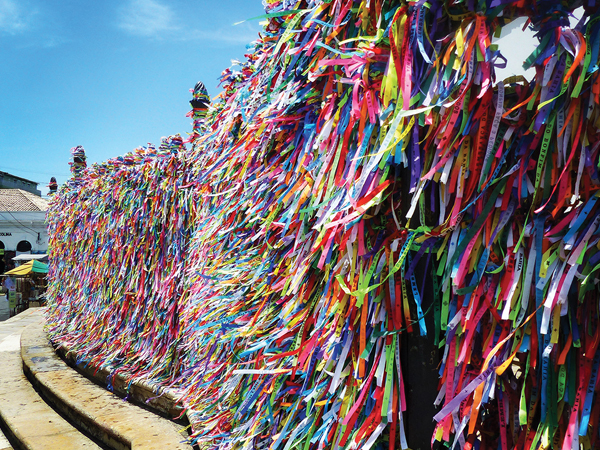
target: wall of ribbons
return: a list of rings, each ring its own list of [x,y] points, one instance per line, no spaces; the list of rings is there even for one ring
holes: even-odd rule
[[[595,1],[504,1],[266,0],[265,26],[240,67],[223,71],[221,95],[187,141],[177,136],[84,170],[55,194],[48,217],[51,236],[49,333],[92,364],[109,366],[117,373],[177,389],[192,424],[194,442],[206,449],[370,449],[447,448],[590,449],[598,447],[600,404],[597,400],[600,333],[597,278],[600,267],[599,193],[600,14]],[[410,336],[427,337],[437,365],[431,414],[418,419],[432,438],[419,443],[406,424],[420,399],[407,396]],[[525,17],[540,43],[523,65],[536,71],[531,82],[520,75],[499,81],[494,71],[506,61],[491,39],[517,17]],[[580,7],[583,17],[572,26],[568,18]]]

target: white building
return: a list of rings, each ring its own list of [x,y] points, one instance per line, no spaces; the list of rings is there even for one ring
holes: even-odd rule
[[[38,196],[20,189],[0,189],[0,259],[5,252],[7,257],[22,253],[46,253],[48,246],[48,237],[45,217],[48,204],[46,200]]]

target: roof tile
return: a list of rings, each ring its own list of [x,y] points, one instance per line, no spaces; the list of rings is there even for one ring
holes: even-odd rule
[[[48,208],[48,203],[45,199],[20,189],[0,189],[0,211],[11,211],[15,212],[32,211],[46,211]]]

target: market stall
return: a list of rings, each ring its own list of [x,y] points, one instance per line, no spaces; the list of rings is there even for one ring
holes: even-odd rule
[[[3,284],[8,290],[9,307],[12,315],[16,314],[32,306],[42,306],[47,285],[46,275],[48,272],[48,265],[37,260],[31,260],[7,272],[2,276],[5,277]]]

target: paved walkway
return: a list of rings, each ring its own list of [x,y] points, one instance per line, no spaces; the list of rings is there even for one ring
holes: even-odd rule
[[[0,325],[0,364],[4,362],[3,352],[14,352],[20,350],[20,337],[22,332],[25,327],[39,320],[42,314],[43,308],[31,308],[12,318],[8,319],[8,302],[3,294],[0,298],[0,306],[6,304],[6,318],[0,315],[0,320],[4,320]],[[0,450],[12,449],[11,445],[0,431]],[[1,307],[0,314],[4,311]]]
[[[7,320],[3,321],[0,325],[0,352],[9,351],[20,351],[20,335],[24,328],[33,323],[39,321],[39,319],[42,315],[42,311],[46,308],[35,308],[30,308],[19,314]],[[0,302],[2,302],[3,298],[0,298]]]
[[[9,317],[9,312],[8,303],[6,295],[0,294],[0,321],[6,321]],[[3,450],[12,448],[10,444],[3,434],[0,431],[0,449]],[[4,338],[0,337],[0,348],[2,345],[3,339]],[[1,334],[1,329],[0,332]],[[5,337],[7,336],[2,336]]]
[[[0,322],[9,319],[10,315],[9,312],[9,306],[7,296],[4,294],[0,294]]]
[[[30,308],[22,313],[0,323],[0,420],[10,439],[20,448],[35,450],[100,450],[104,448],[112,448],[118,450],[161,450],[168,449],[191,450],[181,426],[122,400],[76,372],[56,355],[43,330],[43,313],[46,308]],[[0,450],[11,450],[10,442],[0,432]],[[63,418],[57,413],[62,411]],[[40,397],[40,391],[46,402]]]
[[[13,448],[3,434],[0,431],[0,450],[12,450]]]

